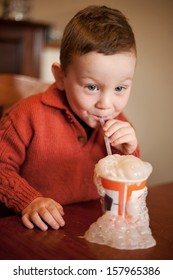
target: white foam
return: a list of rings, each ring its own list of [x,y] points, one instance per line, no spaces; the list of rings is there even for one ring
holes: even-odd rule
[[[123,155],[121,156],[117,154],[113,154],[115,155],[109,155],[102,159],[97,163],[95,167],[95,171],[94,171],[97,177],[98,176],[103,177],[112,180],[141,180],[149,177],[149,176],[152,171],[152,167],[150,163],[143,161],[140,159],[132,155]]]

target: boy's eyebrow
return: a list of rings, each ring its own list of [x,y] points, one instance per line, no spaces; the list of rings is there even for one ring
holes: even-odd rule
[[[98,81],[98,83],[101,82],[96,79],[92,77],[89,77],[81,76],[81,79],[87,80],[85,79],[90,80],[89,82],[97,83]],[[116,81],[116,85],[117,84],[128,82],[132,82],[133,78],[131,77],[123,79],[122,79],[118,81]]]
[[[92,76],[85,75],[81,75],[80,78],[83,79],[89,79],[94,80],[96,79]]]
[[[127,77],[129,78],[125,78],[120,81],[121,82],[132,81],[133,79],[133,77]]]
[[[95,78],[97,77],[95,77],[91,76],[87,74],[81,74],[80,77],[80,79],[87,79],[92,81],[90,82],[96,82],[94,83],[101,82]],[[129,82],[127,81],[132,82],[133,78],[133,76],[126,76],[128,77],[123,77],[119,80],[115,82],[118,83],[122,83],[127,82]]]

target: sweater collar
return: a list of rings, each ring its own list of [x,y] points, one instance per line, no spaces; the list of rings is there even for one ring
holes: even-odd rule
[[[57,89],[56,83],[51,84],[48,88],[43,94],[41,99],[42,103],[48,106],[54,107],[59,109],[66,110],[68,109],[69,111],[69,107],[67,99],[64,91],[61,91]]]

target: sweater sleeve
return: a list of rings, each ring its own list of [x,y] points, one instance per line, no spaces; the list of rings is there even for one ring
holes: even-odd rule
[[[40,193],[35,190],[32,186],[30,186],[26,180],[20,176],[20,167],[24,161],[27,147],[26,145],[15,128],[11,119],[7,113],[2,119],[0,125],[0,201],[6,205],[6,207],[11,208],[16,212],[21,212],[32,200],[41,195]]]

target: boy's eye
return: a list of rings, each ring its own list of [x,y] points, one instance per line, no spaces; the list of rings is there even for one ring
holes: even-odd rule
[[[96,85],[87,85],[86,88],[88,88],[90,91],[94,91],[98,89]]]
[[[121,86],[119,86],[115,88],[115,91],[121,92],[124,88]]]
[[[122,93],[125,89],[125,87],[121,86],[117,86],[115,89],[116,93]]]

